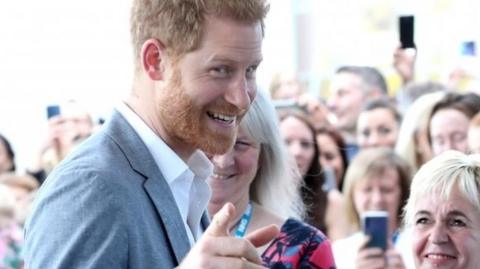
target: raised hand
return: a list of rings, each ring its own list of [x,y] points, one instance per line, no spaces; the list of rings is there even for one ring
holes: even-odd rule
[[[214,217],[210,225],[201,238],[195,245],[178,268],[187,269],[230,269],[243,268],[254,269],[263,268],[261,259],[255,248],[263,245],[271,241],[278,233],[278,228],[274,225],[268,226],[262,229],[256,231],[245,238],[239,238],[231,237],[228,232],[230,226],[235,216],[235,208],[231,203],[227,203],[223,207]]]
[[[413,81],[414,77],[416,57],[416,49],[411,48],[403,49],[400,46],[395,49],[394,55],[394,64],[393,62],[394,67],[397,71],[403,80],[403,85]]]

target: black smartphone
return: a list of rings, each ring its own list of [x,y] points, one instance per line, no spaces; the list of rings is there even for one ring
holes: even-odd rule
[[[410,15],[406,16],[400,16],[399,19],[399,32],[400,36],[401,48],[416,48],[414,40],[414,17],[413,15]]]
[[[46,110],[47,114],[47,119],[49,119],[55,116],[60,115],[60,106],[58,105],[49,105]]]
[[[370,236],[370,240],[366,247],[376,247],[385,250],[387,249],[388,225],[388,212],[384,211],[366,211],[362,216],[362,221],[363,231],[365,234]]]

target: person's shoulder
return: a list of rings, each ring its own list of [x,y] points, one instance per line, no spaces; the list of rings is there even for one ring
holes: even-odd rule
[[[362,236],[363,235],[359,232],[345,238],[333,241],[332,248],[333,254],[337,268],[341,269],[350,268],[354,268],[354,261],[361,243]]]
[[[289,218],[282,227],[280,235],[272,246],[274,250],[273,253],[279,252],[278,245],[284,250],[277,262],[292,264],[292,263],[304,268],[334,268],[335,266],[330,242],[326,236],[319,230],[314,227],[293,218]],[[270,256],[265,255],[263,259],[270,261],[269,265],[276,259],[270,257],[270,260],[266,259],[265,258]],[[266,254],[271,254],[271,252],[266,252]]]
[[[73,171],[78,172],[78,175],[83,177],[85,173],[104,174],[114,174],[124,170],[130,166],[126,156],[119,145],[108,135],[104,132],[100,131],[99,133],[93,135],[85,141],[83,142],[55,168],[52,174],[60,175],[63,173],[68,173]]]
[[[333,247],[334,252],[343,252],[343,251],[351,249],[356,251],[356,250],[361,243],[363,236],[361,232],[357,232],[345,238],[340,239],[333,241],[332,247]]]
[[[88,138],[77,146],[77,148],[68,156],[66,160],[73,160],[78,161],[78,160],[91,162],[94,164],[101,165],[108,161],[112,160],[108,158],[113,158],[117,159],[124,154],[122,154],[120,145],[106,132],[102,130]],[[106,162],[102,162],[103,159]]]
[[[143,177],[134,171],[121,150],[106,136],[102,134],[98,134],[83,143],[53,170],[42,185],[38,194],[38,198],[52,195],[58,197],[66,198],[73,193],[84,196],[87,195],[103,195],[128,196],[129,189],[136,178],[143,179]],[[144,182],[139,179],[139,183]]]
[[[299,220],[292,218],[288,218],[282,227],[282,231],[288,232],[292,232],[301,231],[304,233],[312,234],[310,235],[316,237],[323,239],[324,241],[327,237],[323,232],[316,228],[306,223]]]
[[[325,243],[330,245],[329,241],[327,237],[323,232],[312,226],[308,224],[293,218],[289,218],[284,223],[281,228],[280,234],[280,238],[286,242],[290,245],[301,245],[305,246],[318,245]]]

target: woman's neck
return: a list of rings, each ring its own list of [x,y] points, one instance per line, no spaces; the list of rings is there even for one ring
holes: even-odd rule
[[[230,224],[231,225],[230,230],[231,234],[234,234],[238,223],[247,209],[249,203],[249,201],[250,203],[248,194],[247,196],[243,197],[237,201],[231,203],[234,205],[235,209],[235,215],[233,219]],[[210,215],[211,219],[228,201],[223,201],[225,202],[210,202],[208,206],[208,211]]]
[[[237,228],[239,222],[242,217],[245,213],[247,209],[248,205],[250,201],[249,196],[245,196],[236,202],[234,204],[236,210],[236,214],[234,220],[231,224],[232,226],[229,233],[234,234]]]

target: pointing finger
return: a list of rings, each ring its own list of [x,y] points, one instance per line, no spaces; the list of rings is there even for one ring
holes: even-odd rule
[[[229,235],[228,230],[230,222],[232,221],[235,216],[235,208],[232,203],[226,203],[222,208],[222,209],[215,214],[209,227],[206,229],[205,234],[206,235],[217,237],[222,236],[227,236]]]

